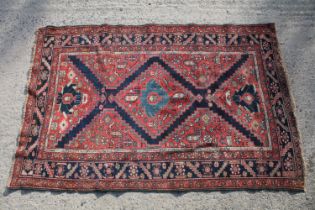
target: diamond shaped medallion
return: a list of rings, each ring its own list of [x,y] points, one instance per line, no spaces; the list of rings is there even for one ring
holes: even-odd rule
[[[121,108],[125,110],[139,126],[145,130],[147,134],[154,138],[161,134],[166,129],[187,109],[190,107],[194,100],[193,94],[179,83],[158,63],[153,63],[124,89],[119,92],[115,97],[115,100]]]

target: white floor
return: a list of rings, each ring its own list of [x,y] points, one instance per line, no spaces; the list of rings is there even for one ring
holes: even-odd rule
[[[198,0],[161,0],[157,1],[123,0],[102,1],[94,0],[47,1],[41,0],[0,0],[0,126],[0,209],[31,209],[90,209],[315,209],[315,82],[315,0],[293,1],[262,0],[258,1]],[[140,24],[153,23],[176,24],[197,23],[201,24],[248,23],[265,23],[275,21],[282,53],[288,72],[292,92],[296,102],[298,123],[303,142],[304,158],[307,166],[306,181],[306,193],[295,193],[284,191],[243,191],[221,192],[157,193],[126,192],[122,193],[80,193],[25,191],[7,191],[5,188],[12,162],[11,160],[16,148],[16,140],[21,123],[22,108],[25,97],[24,90],[27,80],[27,72],[30,65],[30,58],[35,29],[39,27],[50,25],[106,24]]]

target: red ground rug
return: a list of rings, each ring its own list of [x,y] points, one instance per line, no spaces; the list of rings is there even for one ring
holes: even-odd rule
[[[303,165],[297,128],[285,73],[281,63],[274,24],[257,25],[228,25],[220,26],[198,25],[94,26],[46,27],[38,30],[33,66],[31,71],[22,129],[8,188],[58,189],[67,190],[178,190],[219,189],[303,189]]]

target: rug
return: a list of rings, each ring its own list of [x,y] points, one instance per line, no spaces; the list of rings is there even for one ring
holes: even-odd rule
[[[199,25],[85,26],[45,27],[38,30],[28,88],[28,93],[18,145],[8,187],[12,189],[24,188],[86,191],[95,190],[199,190],[222,189],[303,189],[303,164],[297,127],[285,72],[282,66],[274,24],[255,25]]]

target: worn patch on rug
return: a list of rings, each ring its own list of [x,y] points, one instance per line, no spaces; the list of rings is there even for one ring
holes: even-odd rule
[[[8,188],[58,189],[65,190],[186,190],[211,189],[303,189],[303,165],[297,128],[285,73],[281,63],[274,24],[257,25],[227,25],[221,26],[199,25],[95,26],[47,27],[38,30],[33,64],[29,81],[28,94],[21,133]]]

